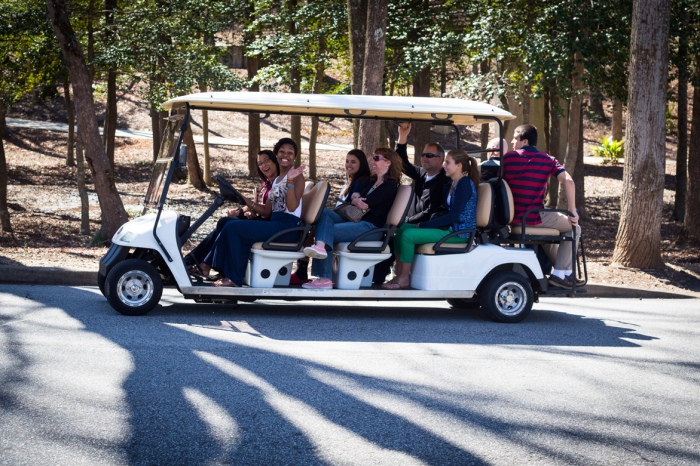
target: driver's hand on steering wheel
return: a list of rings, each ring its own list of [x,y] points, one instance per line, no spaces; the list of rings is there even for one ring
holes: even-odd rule
[[[230,209],[229,211],[228,209],[227,215],[232,217],[236,217],[239,215],[240,211],[240,209]]]

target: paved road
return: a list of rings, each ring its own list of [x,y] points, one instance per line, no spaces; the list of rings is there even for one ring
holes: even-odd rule
[[[447,304],[266,302],[229,307],[186,303],[168,290],[161,306],[143,318],[127,318],[114,313],[96,288],[83,288],[0,285],[0,464],[65,465],[132,464],[456,464],[700,464],[700,300],[544,299],[526,321],[515,325],[495,324],[477,314],[450,310]]]

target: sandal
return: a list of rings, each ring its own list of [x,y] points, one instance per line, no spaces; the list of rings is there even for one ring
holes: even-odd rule
[[[395,278],[381,285],[382,290],[383,289],[392,290],[411,289],[410,282],[409,282],[405,284],[401,284],[396,277]]]
[[[218,287],[239,287],[239,285],[238,285],[227,278],[223,278],[213,283],[213,286]]]

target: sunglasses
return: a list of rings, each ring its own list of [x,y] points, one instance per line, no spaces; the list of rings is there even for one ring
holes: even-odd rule
[[[266,159],[257,163],[257,166],[260,167],[272,161],[268,158],[269,159]]]
[[[387,160],[386,159],[378,155],[374,155],[373,158],[373,159],[375,162],[383,160]]]
[[[422,157],[431,158],[440,157],[440,155],[439,154],[429,153],[422,153],[421,155]]]

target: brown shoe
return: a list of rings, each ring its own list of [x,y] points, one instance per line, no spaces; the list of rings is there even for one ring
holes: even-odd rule
[[[582,279],[577,279],[576,282],[576,286],[578,287],[582,287],[585,285],[585,281]],[[568,284],[568,287],[571,288],[572,275],[569,275],[565,277]]]
[[[572,285],[568,277],[564,279],[558,277],[554,275],[551,275],[548,281],[550,285],[556,287],[564,289],[571,289]]]

